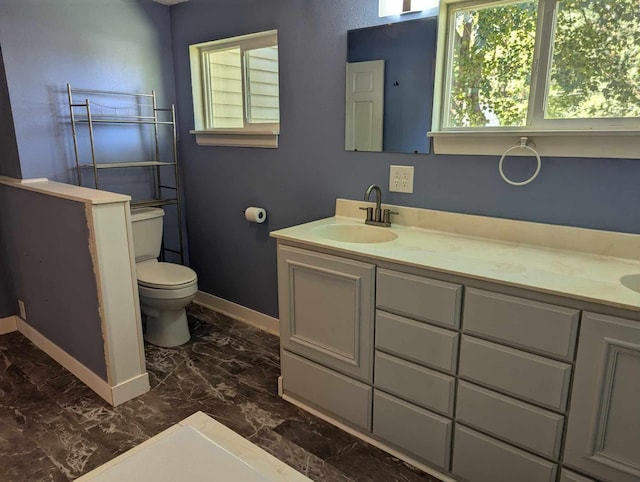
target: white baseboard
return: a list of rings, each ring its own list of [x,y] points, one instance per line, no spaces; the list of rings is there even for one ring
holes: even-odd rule
[[[0,321],[0,335],[6,334],[17,330],[17,325],[16,316],[9,316],[11,317],[1,318]]]
[[[297,406],[323,420],[362,440],[421,470],[426,473],[439,479],[444,482],[455,482],[457,481],[448,475],[426,465],[415,459],[406,455],[390,446],[371,437],[351,427],[332,417],[325,414],[285,393],[280,393],[281,397],[285,400]],[[278,384],[281,386],[281,379]]]
[[[132,399],[149,391],[150,389],[149,377],[147,372],[143,373],[111,388],[112,398],[112,405],[116,406],[127,401]]]
[[[264,314],[213,295],[206,293],[202,291],[198,291],[195,298],[194,302],[205,307],[209,308],[248,324],[273,334],[279,336],[279,320],[270,316]]]
[[[115,387],[111,387],[108,382],[101,378],[79,361],[59,347],[19,317],[15,317],[18,330],[34,344],[75,376],[111,405],[115,406],[149,391],[148,373],[144,373]]]

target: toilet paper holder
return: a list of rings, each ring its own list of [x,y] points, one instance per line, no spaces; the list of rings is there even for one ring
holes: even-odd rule
[[[243,212],[247,221],[252,222],[258,223],[262,223],[266,220],[267,214],[265,209],[263,208],[251,206],[251,207],[246,208]]]

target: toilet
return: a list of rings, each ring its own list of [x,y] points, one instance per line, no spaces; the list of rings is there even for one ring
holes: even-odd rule
[[[181,345],[189,341],[190,337],[185,308],[194,298],[197,291],[197,275],[191,268],[177,264],[157,261],[161,251],[164,211],[159,208],[137,208],[131,210],[132,228],[140,304],[145,327],[144,337],[148,342],[163,347],[172,347]]]

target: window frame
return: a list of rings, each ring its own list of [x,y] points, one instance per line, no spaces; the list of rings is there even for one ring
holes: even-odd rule
[[[254,147],[277,148],[280,129],[280,123],[248,123],[249,100],[247,94],[247,67],[245,51],[274,46],[278,47],[278,37],[277,30],[271,30],[262,32],[195,44],[189,46],[194,115],[194,129],[188,132],[195,135],[197,145],[244,147]],[[239,47],[241,54],[241,72],[243,107],[243,127],[231,128],[221,128],[209,127],[212,123],[212,110],[210,82],[207,64],[207,55],[212,52],[226,50]]]
[[[515,0],[441,0],[438,24],[438,39],[432,125],[432,131],[426,134],[434,139],[434,152],[442,154],[482,154],[501,155],[506,149],[520,144],[520,137],[527,137],[529,145],[533,146],[541,155],[565,157],[594,157],[637,158],[640,151],[640,118],[574,119],[543,119],[548,86],[547,80],[552,58],[552,45],[558,0],[538,0],[538,10],[526,126],[444,127],[446,120],[445,108],[450,95],[451,75],[450,65],[452,54],[453,36],[449,34],[453,21],[452,12],[487,5],[513,4]],[[612,142],[606,143],[607,138],[613,138]]]

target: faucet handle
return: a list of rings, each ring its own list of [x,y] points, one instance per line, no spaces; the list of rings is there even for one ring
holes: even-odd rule
[[[365,210],[366,212],[366,221],[372,221],[373,219],[373,207],[362,207],[358,208],[361,210]]]
[[[397,215],[400,213],[392,211],[389,209],[384,209],[383,212],[383,222],[385,223],[389,223],[390,225],[390,216],[393,215]]]

